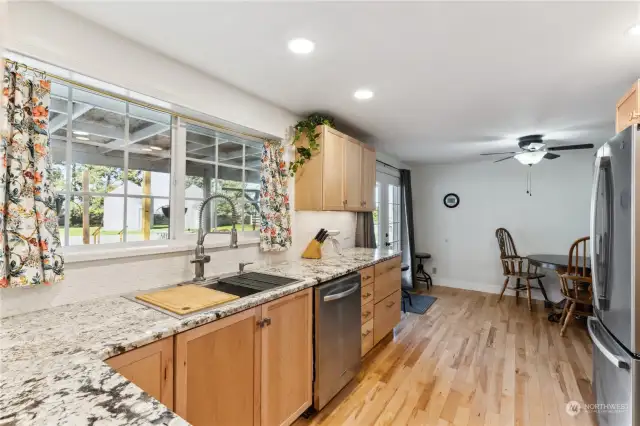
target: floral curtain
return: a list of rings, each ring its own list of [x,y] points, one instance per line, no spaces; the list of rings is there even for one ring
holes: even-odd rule
[[[284,158],[284,148],[279,142],[265,142],[261,162],[261,179],[260,202],[261,223],[260,234],[260,248],[264,251],[285,251],[291,246],[292,237],[291,230],[290,207],[288,191],[288,170]]]
[[[55,195],[49,179],[52,171],[48,133],[51,82],[43,75],[39,76],[30,72],[23,66],[6,63],[3,78],[2,111],[0,118],[1,141],[0,146],[0,239],[0,287],[22,287],[56,283],[62,279],[64,262],[61,253]]]

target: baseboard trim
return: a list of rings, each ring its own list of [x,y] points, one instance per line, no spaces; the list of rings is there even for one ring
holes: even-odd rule
[[[494,284],[478,282],[472,282],[453,279],[441,278],[434,280],[434,286],[438,286],[461,289],[470,290],[488,293],[499,294],[502,289],[502,284]],[[543,300],[544,299],[540,291],[534,290],[532,293],[532,299]],[[515,292],[507,289],[504,294],[510,296],[515,296]],[[526,297],[526,291],[521,293],[520,296]]]

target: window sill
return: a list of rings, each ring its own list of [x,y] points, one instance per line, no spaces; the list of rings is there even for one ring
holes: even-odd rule
[[[64,249],[63,253],[65,264],[96,261],[143,256],[171,253],[192,252],[195,248],[195,242],[180,240],[174,240],[152,244],[148,244],[137,246],[127,246],[123,245],[118,247],[108,248],[107,247],[88,250],[81,246],[77,248],[73,247]],[[260,240],[259,237],[251,236],[243,237],[239,234],[238,241],[238,246],[241,248],[258,245]],[[226,238],[225,241],[214,241],[204,244],[206,250],[215,249],[229,249],[229,242]]]

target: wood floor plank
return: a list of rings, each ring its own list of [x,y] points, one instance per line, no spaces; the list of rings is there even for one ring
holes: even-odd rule
[[[513,296],[504,297],[498,304],[497,295],[435,286],[427,293],[439,298],[425,315],[404,314],[393,335],[384,339],[364,358],[361,373],[321,411],[309,419],[298,419],[294,425],[343,425],[366,426],[372,425],[469,426],[595,426],[595,420],[583,413],[574,418],[566,414],[565,405],[570,399],[582,403],[593,403],[591,366],[592,350],[590,340],[583,325],[574,320],[565,337],[560,337],[558,324],[547,322],[547,312],[540,301],[534,301],[533,311],[529,312],[525,297],[516,304]]]

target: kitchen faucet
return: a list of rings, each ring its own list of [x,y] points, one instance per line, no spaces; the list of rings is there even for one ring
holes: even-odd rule
[[[232,212],[232,228],[230,234],[230,243],[229,247],[233,249],[238,248],[237,239],[237,233],[236,226],[237,214],[235,206],[231,198],[223,194],[216,193],[202,201],[198,208],[198,229],[197,244],[195,250],[195,258],[190,263],[195,264],[195,276],[193,281],[204,281],[204,267],[205,263],[209,263],[211,259],[210,255],[205,255],[204,250],[204,240],[206,235],[210,233],[217,234],[225,234],[228,232],[205,230],[203,220],[204,209],[211,200],[218,198],[225,200],[230,205]]]

